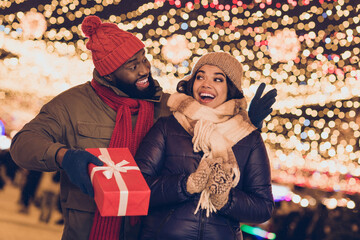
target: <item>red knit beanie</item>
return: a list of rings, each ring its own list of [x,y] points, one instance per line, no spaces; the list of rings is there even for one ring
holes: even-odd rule
[[[102,23],[99,17],[95,16],[86,16],[83,21],[81,28],[85,35],[89,40],[86,45],[87,49],[91,50],[93,60],[95,67],[101,76],[107,75],[113,72],[121,66],[135,54],[140,50],[145,47],[143,43],[139,39],[129,32],[119,29],[117,25],[113,23]]]

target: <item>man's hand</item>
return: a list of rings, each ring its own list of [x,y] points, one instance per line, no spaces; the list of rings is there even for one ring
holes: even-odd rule
[[[273,89],[268,92],[262,97],[261,96],[264,90],[266,85],[265,83],[261,83],[257,90],[255,95],[251,101],[249,108],[248,114],[250,119],[254,126],[255,126],[259,129],[261,129],[262,128],[263,120],[273,111],[272,106],[275,102],[276,101],[275,97],[277,96],[277,90]]]
[[[94,195],[93,186],[92,186],[90,178],[88,171],[88,163],[92,163],[98,166],[102,166],[103,162],[96,157],[90,153],[84,150],[70,150],[72,149],[66,151],[61,163],[61,167],[65,170],[71,182],[80,188],[82,192],[91,196],[92,198]]]

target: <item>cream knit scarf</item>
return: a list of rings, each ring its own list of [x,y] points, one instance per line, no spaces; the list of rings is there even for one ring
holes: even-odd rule
[[[170,97],[167,103],[174,116],[177,120],[188,133],[193,136],[192,140],[194,152],[198,152],[203,151],[204,154],[199,164],[201,165],[203,161],[207,161],[207,165],[214,171],[219,167],[224,170],[227,176],[230,176],[231,187],[235,187],[238,183],[240,178],[240,171],[236,159],[231,147],[257,128],[251,123],[246,110],[247,105],[245,99],[236,99],[230,100],[215,108],[213,108],[202,105],[192,97],[181,93],[173,93]],[[221,193],[225,186],[222,186],[223,182],[218,180],[216,183],[209,184],[209,178],[212,176],[208,176],[204,183],[208,186],[201,191],[201,196],[195,214],[196,214],[200,207],[207,210],[207,216],[212,212],[217,212],[211,201],[211,194]]]

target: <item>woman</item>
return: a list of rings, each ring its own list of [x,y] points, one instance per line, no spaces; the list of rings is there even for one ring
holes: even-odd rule
[[[220,52],[215,52],[203,55],[195,65],[190,76],[178,84],[178,92],[171,95],[168,101],[168,105],[173,113],[172,116],[160,119],[152,128],[142,142],[136,154],[135,158],[151,190],[149,215],[144,218],[140,235],[142,239],[242,239],[242,234],[240,228],[240,222],[253,223],[262,223],[271,217],[274,205],[271,187],[270,165],[264,144],[259,131],[251,124],[246,111],[246,102],[241,89],[242,71],[242,65],[228,53]]]

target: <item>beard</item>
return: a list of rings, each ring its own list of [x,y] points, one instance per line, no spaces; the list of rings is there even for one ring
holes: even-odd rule
[[[135,83],[131,84],[124,83],[121,81],[120,80],[116,81],[116,87],[122,91],[126,94],[131,98],[140,99],[151,99],[155,94],[157,90],[157,88],[155,85],[154,79],[153,79],[151,74],[150,73],[148,77],[149,85],[146,89],[142,90],[140,90],[136,87]]]

